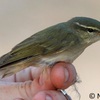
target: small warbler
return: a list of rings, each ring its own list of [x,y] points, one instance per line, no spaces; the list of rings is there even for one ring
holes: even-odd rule
[[[0,75],[3,77],[8,76],[14,74],[19,71],[29,66],[50,66],[55,63],[61,61],[72,63],[84,50],[87,47],[93,43],[99,40],[100,40],[100,22],[94,19],[85,17],[76,17],[66,22],[60,23],[58,24],[45,29],[39,32],[38,32],[20,43],[14,47],[11,51],[4,55],[0,58]]]

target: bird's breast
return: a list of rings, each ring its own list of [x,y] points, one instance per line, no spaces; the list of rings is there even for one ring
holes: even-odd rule
[[[57,62],[62,61],[68,62],[72,63],[83,51],[84,50],[74,50],[70,51],[65,51],[61,53],[55,54],[57,55],[53,54],[55,55],[51,54],[53,55],[47,57],[43,57],[40,62],[42,64],[51,65]]]

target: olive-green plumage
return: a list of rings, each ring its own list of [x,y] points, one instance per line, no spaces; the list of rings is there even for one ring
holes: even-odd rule
[[[58,61],[62,61],[71,62],[71,63],[83,52],[86,47],[95,42],[99,40],[100,40],[100,22],[96,20],[90,18],[82,17],[76,17],[66,22],[61,23],[50,27],[35,34],[23,41],[14,47],[11,51],[0,58],[0,75],[4,76],[2,77],[7,76],[13,74],[22,69],[32,65],[35,66],[44,66],[45,64],[49,66],[49,65],[53,64]]]

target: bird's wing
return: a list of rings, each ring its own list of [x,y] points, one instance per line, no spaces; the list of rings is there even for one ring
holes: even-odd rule
[[[15,46],[11,51],[0,58],[0,68],[9,64],[11,64],[15,62],[17,62],[21,60],[26,59],[30,57],[35,57],[44,56],[55,53],[65,50],[64,49],[66,46],[66,49],[73,45],[74,44],[70,41],[75,38],[73,36],[73,35],[67,33],[65,25],[61,23],[61,24],[56,25],[48,28],[35,34],[22,42]]]

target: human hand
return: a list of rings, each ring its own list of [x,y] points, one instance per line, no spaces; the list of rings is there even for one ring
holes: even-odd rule
[[[1,79],[0,82],[0,100],[66,100],[66,99],[62,93],[56,90],[59,89],[65,89],[69,87],[71,85],[75,83],[76,79],[76,72],[74,66],[68,63],[69,64],[63,63],[65,62],[61,62],[56,64],[52,67],[45,67],[47,68],[39,67],[30,67],[23,70],[17,73],[16,74],[6,78]]]

